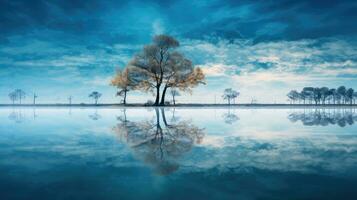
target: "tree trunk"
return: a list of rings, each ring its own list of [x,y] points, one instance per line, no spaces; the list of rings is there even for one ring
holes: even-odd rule
[[[159,114],[158,108],[155,108],[156,120],[157,125],[161,124],[160,123]]]
[[[123,104],[126,105],[126,99],[127,91],[125,89],[124,94]]]
[[[173,103],[175,107],[175,95],[172,95]]]
[[[160,106],[161,104],[162,106],[165,105],[165,98],[166,92],[168,87],[166,86],[165,85],[161,98]]]
[[[160,116],[158,109],[159,108],[155,108],[156,118],[156,129],[155,140],[157,140],[159,136],[159,147],[161,160],[163,157],[163,151],[162,147],[163,141],[163,135],[162,128],[161,128],[159,116]]]
[[[164,108],[160,108],[163,121],[165,126],[168,127],[169,126],[166,119]]]
[[[156,87],[156,97],[155,101],[154,106],[158,106],[159,105],[160,93],[160,85],[159,85],[157,86]]]

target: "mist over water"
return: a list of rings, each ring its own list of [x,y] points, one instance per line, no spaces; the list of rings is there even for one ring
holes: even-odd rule
[[[354,108],[338,109],[247,109],[205,108],[129,108],[125,109],[109,108],[0,108],[0,192],[3,199],[45,199],[190,199],[352,199],[357,193],[354,188],[357,183],[357,112]]]

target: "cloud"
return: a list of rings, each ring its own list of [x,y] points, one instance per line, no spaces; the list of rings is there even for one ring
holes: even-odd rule
[[[85,81],[82,83],[87,84],[93,86],[109,86],[110,82],[110,81],[112,78],[112,76],[108,76],[104,77],[97,76]]]
[[[201,67],[202,68],[205,75],[209,77],[224,76],[226,76],[227,71],[235,68],[235,66],[229,66],[222,64],[216,64],[206,63],[208,64],[201,65],[197,65],[197,67]]]
[[[244,102],[249,102],[253,95],[261,102],[271,102],[272,99],[277,99],[281,102],[285,101],[285,94],[292,89],[299,89],[307,85],[316,86],[321,86],[336,87],[340,84],[345,84],[352,88],[357,74],[357,65],[356,63],[357,49],[355,45],[355,38],[336,38],[305,39],[293,41],[276,41],[253,43],[249,40],[243,40],[231,41],[224,39],[213,41],[209,39],[205,40],[183,40],[181,49],[198,66],[202,68],[209,80],[208,84],[215,82],[212,80],[219,80],[220,84],[215,86],[215,91],[223,90],[226,87],[234,87],[241,91],[240,99]],[[208,87],[206,91],[210,91]]]
[[[356,37],[357,29],[354,23],[356,16],[352,11],[357,5],[352,1],[331,1],[322,3],[318,1],[298,1],[282,0],[278,2],[234,1],[229,0],[221,1],[212,0],[203,2],[186,0],[182,1],[162,1],[154,0],[149,2],[135,1],[101,1],[95,0],[70,2],[70,1],[5,1],[0,2],[0,74],[6,75],[0,77],[1,83],[0,92],[3,97],[9,88],[25,85],[37,86],[36,80],[43,80],[42,85],[49,87],[65,87],[75,83],[78,88],[85,87],[89,79],[104,79],[112,74],[115,68],[125,66],[132,56],[151,40],[152,35],[161,33],[170,34],[178,38],[183,46],[179,49],[198,66],[202,67],[207,76],[208,84],[199,88],[204,93],[221,91],[227,85],[240,88],[248,100],[259,84],[269,91],[279,88],[284,93],[288,88],[311,84],[321,84],[333,85],[340,84],[353,85],[356,72]],[[98,85],[102,81],[94,81],[93,85]]]
[[[263,42],[255,44],[238,42],[231,42],[223,39],[216,43],[200,40],[193,40],[185,41],[182,50],[193,59],[195,63],[204,68],[208,75],[224,74],[234,76],[246,76],[252,74],[259,75],[259,80],[274,80],[274,77],[283,77],[289,74],[293,76],[305,76],[307,80],[312,77],[329,78],[335,78],[340,73],[354,73],[357,66],[356,63],[357,48],[344,39],[328,38],[322,39],[306,39],[294,41],[285,41]],[[293,80],[297,78],[287,77],[287,79]]]

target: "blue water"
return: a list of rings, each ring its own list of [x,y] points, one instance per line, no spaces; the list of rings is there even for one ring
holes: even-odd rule
[[[157,109],[135,108],[122,109],[112,108],[0,108],[0,199],[87,199],[263,199],[357,199],[357,111],[350,109],[249,109],[197,108]]]

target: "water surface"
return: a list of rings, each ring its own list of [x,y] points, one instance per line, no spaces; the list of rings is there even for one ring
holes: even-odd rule
[[[353,109],[255,109],[193,108],[159,109],[133,108],[124,109],[110,108],[0,108],[0,191],[1,199],[357,199],[357,169],[357,112]]]

